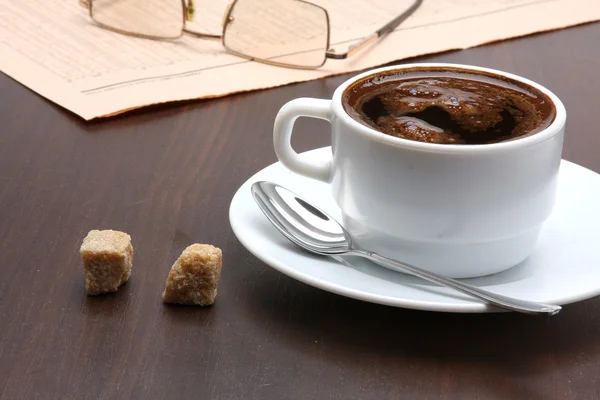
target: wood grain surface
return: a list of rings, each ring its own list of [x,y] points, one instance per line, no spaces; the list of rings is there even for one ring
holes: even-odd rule
[[[419,399],[600,399],[600,298],[566,306],[557,317],[541,318],[512,314],[462,315],[405,310],[366,303],[330,294],[290,279],[257,260],[235,238],[228,221],[228,205],[237,188],[254,173],[277,160],[272,149],[272,121],[281,104],[300,96],[327,98],[348,75],[219,99],[154,107],[88,123],[49,102],[0,73],[0,399]],[[563,157],[600,173],[600,24],[588,25],[414,60],[464,63],[497,68],[528,77],[550,88],[564,101],[569,116]],[[211,308],[165,306],[160,299],[170,265],[185,247],[194,242],[212,243],[224,250],[224,266],[216,304]],[[132,279],[114,295],[87,297],[78,247],[89,229],[117,228],[132,235],[135,253]],[[298,151],[328,145],[327,123],[301,119],[294,137]]]

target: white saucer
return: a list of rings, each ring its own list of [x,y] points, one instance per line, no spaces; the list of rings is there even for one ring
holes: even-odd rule
[[[500,310],[449,289],[437,286],[413,277],[392,271],[354,257],[345,257],[345,263],[307,253],[283,237],[264,216],[252,198],[250,187],[257,180],[268,180],[281,184],[305,198],[340,220],[340,213],[333,200],[328,185],[291,173],[278,162],[259,172],[243,184],[233,198],[230,208],[230,221],[234,232],[242,244],[261,260],[288,276],[318,288],[356,299],[393,306],[434,311],[474,313],[483,312],[496,312]],[[502,273],[464,281],[503,295],[562,305],[600,295],[600,185],[600,175],[563,159],[560,169],[558,198],[555,210],[544,226],[536,252],[525,262]],[[330,154],[330,147],[304,152],[303,157],[320,160]]]

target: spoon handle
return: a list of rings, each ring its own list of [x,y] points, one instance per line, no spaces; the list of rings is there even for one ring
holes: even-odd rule
[[[544,314],[555,315],[561,310],[561,306],[551,305],[516,299],[496,294],[490,292],[462,282],[435,274],[410,265],[402,263],[375,253],[359,250],[351,250],[347,255],[354,255],[363,257],[386,267],[392,270],[410,274],[440,285],[452,288],[469,295],[499,307],[509,310],[529,314]]]

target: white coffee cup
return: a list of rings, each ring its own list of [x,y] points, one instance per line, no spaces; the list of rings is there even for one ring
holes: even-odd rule
[[[409,64],[372,70],[349,79],[337,88],[331,100],[301,98],[290,101],[281,108],[274,123],[274,149],[282,164],[295,173],[329,183],[335,200],[342,212],[344,224],[357,246],[452,278],[466,278],[486,275],[503,271],[524,261],[534,251],[542,225],[550,215],[554,205],[566,118],[566,111],[561,101],[549,90],[530,80],[504,72],[480,67],[451,64]],[[454,145],[417,142],[387,135],[356,121],[343,109],[342,96],[347,87],[363,78],[389,71],[399,71],[415,67],[427,69],[438,67],[465,70],[472,73],[482,72],[519,81],[546,94],[554,104],[556,115],[550,126],[538,133],[510,141],[480,145]],[[331,123],[332,159],[321,165],[307,161],[292,149],[290,141],[295,120],[302,116],[324,119]]]

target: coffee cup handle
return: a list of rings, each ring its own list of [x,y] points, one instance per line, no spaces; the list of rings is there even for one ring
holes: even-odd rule
[[[301,175],[325,182],[329,184],[331,177],[331,159],[323,163],[310,162],[303,159],[298,153],[294,151],[291,145],[291,137],[296,119],[300,117],[309,117],[327,120],[331,123],[333,115],[331,104],[331,100],[308,98],[299,98],[286,103],[279,111],[275,119],[274,125],[273,136],[275,153],[282,164],[290,170]]]

